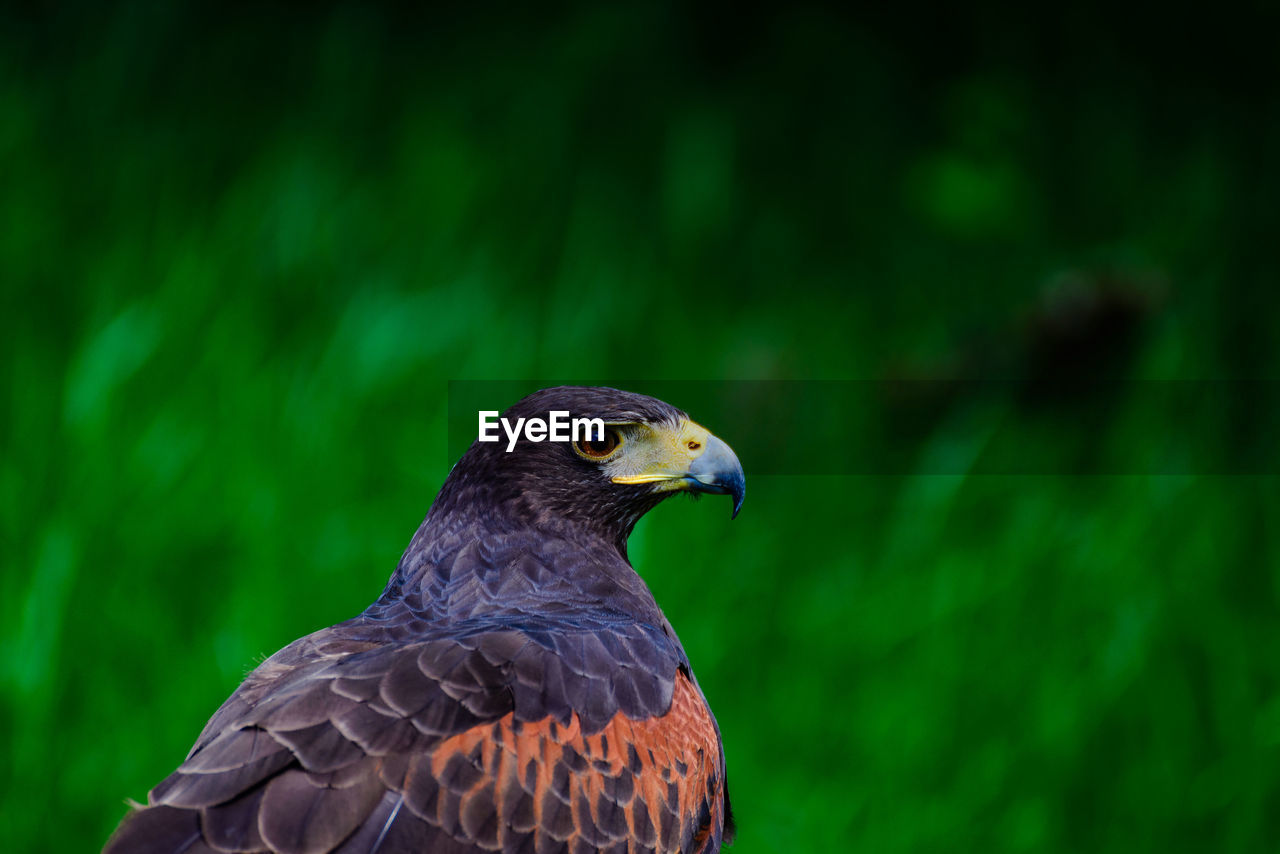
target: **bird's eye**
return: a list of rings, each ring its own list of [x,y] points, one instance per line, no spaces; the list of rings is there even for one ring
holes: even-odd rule
[[[575,449],[583,456],[590,459],[602,459],[608,457],[621,444],[621,439],[617,431],[607,427],[598,438],[584,438],[575,443]]]

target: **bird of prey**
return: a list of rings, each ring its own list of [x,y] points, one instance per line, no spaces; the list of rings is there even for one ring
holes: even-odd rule
[[[718,725],[675,632],[627,558],[626,543],[635,523],[662,500],[681,492],[729,494],[735,516],[745,493],[743,470],[730,447],[677,409],[651,397],[604,388],[559,387],[530,394],[503,414],[511,421],[562,412],[603,421],[606,430],[568,442],[519,440],[509,453],[505,442],[475,442],[455,465],[379,598],[357,617],[297,640],[260,664],[211,718],[183,764],[150,792],[147,804],[131,811],[106,845],[109,854],[202,852],[438,852],[716,852],[734,834]]]

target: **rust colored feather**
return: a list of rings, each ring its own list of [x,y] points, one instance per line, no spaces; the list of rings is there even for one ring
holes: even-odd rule
[[[457,794],[464,807],[461,835],[491,850],[511,850],[528,830],[536,837],[537,851],[553,843],[601,849],[634,838],[647,841],[655,851],[698,851],[710,839],[722,819],[719,738],[705,701],[686,676],[679,674],[670,710],[665,716],[634,721],[620,712],[599,732],[586,736],[576,713],[565,726],[550,718],[519,724],[510,712],[495,724],[481,725],[443,740],[432,751],[429,769],[433,781]],[[472,828],[484,828],[483,839]],[[426,815],[428,822],[442,817]]]

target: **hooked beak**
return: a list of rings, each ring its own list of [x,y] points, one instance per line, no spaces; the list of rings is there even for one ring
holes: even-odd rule
[[[744,500],[745,492],[745,476],[740,463],[732,449],[724,442],[710,433],[705,440],[705,449],[691,464],[684,479],[691,491],[716,494],[727,494],[733,497],[732,518],[736,518]]]

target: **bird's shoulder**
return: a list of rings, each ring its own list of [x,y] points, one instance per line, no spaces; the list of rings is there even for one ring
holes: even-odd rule
[[[439,850],[512,847],[537,838],[544,847],[574,840],[603,848],[625,839],[644,839],[655,850],[719,827],[723,762],[714,720],[668,628],[638,623],[615,614],[591,617],[492,620],[442,627],[412,640],[377,638],[360,618],[302,638],[262,663],[213,718],[185,763],[150,793],[151,807],[121,828],[122,841],[152,825],[197,831],[199,840],[221,850],[326,850],[356,839],[368,850],[379,833],[395,831],[378,850],[393,851],[425,843]]]

